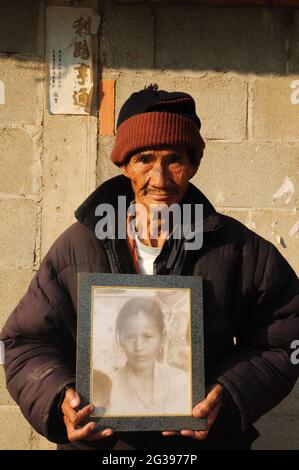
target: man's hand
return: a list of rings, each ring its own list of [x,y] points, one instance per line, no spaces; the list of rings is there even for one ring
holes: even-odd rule
[[[206,438],[211,428],[215,421],[224,402],[224,394],[223,387],[219,384],[215,384],[210,387],[208,394],[205,399],[194,407],[193,412],[193,416],[197,418],[207,418],[207,429],[204,431],[200,431],[184,430],[175,432],[173,431],[165,431],[161,433],[165,436],[181,435],[194,438],[195,439],[201,440]]]
[[[89,404],[77,412],[77,409],[80,404],[80,400],[79,396],[74,389],[70,388],[66,391],[64,400],[61,406],[64,421],[67,431],[68,438],[70,442],[77,441],[83,439],[90,441],[94,441],[106,437],[110,436],[114,433],[111,429],[107,429],[95,433],[93,432],[96,426],[96,423],[90,422],[80,428],[78,427],[81,422],[90,415],[94,408],[94,406]]]

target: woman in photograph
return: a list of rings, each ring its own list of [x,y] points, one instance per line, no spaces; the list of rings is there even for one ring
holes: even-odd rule
[[[188,414],[192,413],[191,389],[187,374],[182,370],[161,362],[160,359],[165,339],[165,329],[162,311],[157,301],[146,298],[138,298],[127,301],[121,309],[116,320],[116,340],[126,356],[126,364],[116,372],[112,380],[111,406],[106,413],[110,415],[131,415]]]

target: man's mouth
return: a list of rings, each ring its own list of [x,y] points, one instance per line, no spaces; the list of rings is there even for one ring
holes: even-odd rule
[[[161,201],[169,199],[169,197],[173,196],[178,193],[177,192],[177,191],[172,190],[168,191],[153,191],[151,190],[146,193],[152,198],[152,199],[157,201]]]
[[[170,195],[171,194],[151,194],[151,199],[157,201],[164,201],[169,199]]]

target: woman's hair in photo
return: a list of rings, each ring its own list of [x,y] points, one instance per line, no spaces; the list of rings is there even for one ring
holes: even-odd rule
[[[156,324],[161,335],[164,333],[165,328],[163,316],[160,305],[156,300],[147,298],[134,298],[129,300],[123,305],[118,314],[116,321],[116,328],[115,332],[117,345],[119,344],[119,340],[121,332],[123,328],[124,323],[128,317],[135,315],[141,312],[143,313],[155,321]]]

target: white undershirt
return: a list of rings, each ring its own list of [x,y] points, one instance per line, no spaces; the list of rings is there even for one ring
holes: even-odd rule
[[[135,232],[135,239],[138,257],[138,260],[140,268],[141,274],[153,274],[153,267],[155,259],[157,258],[160,253],[162,249],[162,247],[154,247],[148,246],[142,243]]]

